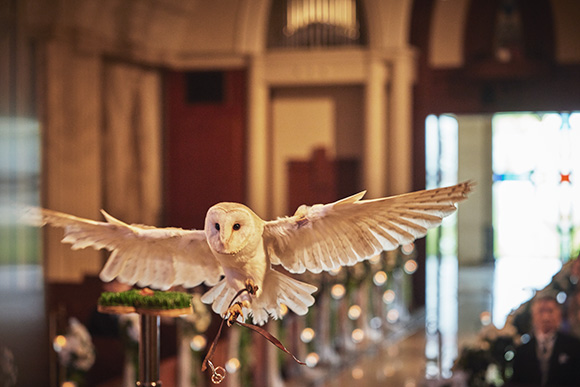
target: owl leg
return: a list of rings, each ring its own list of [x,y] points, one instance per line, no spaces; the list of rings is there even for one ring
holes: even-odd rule
[[[246,289],[248,293],[252,295],[256,295],[259,289],[259,288],[255,283],[253,279],[249,278],[245,281],[245,283]]]
[[[235,303],[230,307],[228,309],[226,314],[227,318],[227,323],[228,327],[234,324],[237,319],[241,316],[243,321],[244,318],[243,313],[243,308],[249,309],[250,307],[250,302],[247,300],[242,300],[244,301],[239,301]]]

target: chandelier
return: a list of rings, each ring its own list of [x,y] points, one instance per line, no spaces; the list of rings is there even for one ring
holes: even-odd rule
[[[273,12],[282,12],[282,17],[273,18],[282,22],[281,30],[283,34],[277,34],[277,39],[272,45],[280,47],[319,47],[362,44],[361,40],[360,7],[355,0],[286,0],[284,5],[280,8],[273,9]]]

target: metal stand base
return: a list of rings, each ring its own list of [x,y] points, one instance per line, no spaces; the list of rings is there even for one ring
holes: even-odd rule
[[[157,315],[140,314],[141,329],[139,347],[139,380],[135,385],[139,387],[161,387],[162,383],[159,379],[160,351],[159,337],[160,333],[160,317]]]

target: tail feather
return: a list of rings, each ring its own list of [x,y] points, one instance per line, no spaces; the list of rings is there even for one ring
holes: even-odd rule
[[[258,297],[252,297],[251,305],[251,309],[243,311],[244,315],[251,314],[254,324],[261,325],[267,322],[270,317],[277,319],[282,318],[282,309],[281,304],[285,304],[290,309],[299,315],[303,315],[307,313],[309,307],[316,301],[312,295],[317,289],[315,286],[296,280],[286,275],[274,270],[269,270],[263,284],[263,288]],[[220,282],[213,287],[204,294],[201,299],[204,303],[212,305],[213,311],[224,317],[227,312],[228,306],[238,291],[230,287],[224,277]]]
[[[268,319],[268,315],[276,319],[282,318],[281,304],[285,304],[290,309],[298,315],[303,315],[307,313],[310,306],[314,304],[315,300],[311,294],[318,290],[315,286],[296,280],[275,270],[270,270],[265,279],[262,292],[260,296],[252,302],[252,314],[254,324],[263,325]]]
[[[226,279],[224,278],[214,286],[203,295],[201,299],[202,303],[211,304],[213,311],[217,313],[223,317],[226,313],[229,305],[236,293],[236,291],[228,285]]]

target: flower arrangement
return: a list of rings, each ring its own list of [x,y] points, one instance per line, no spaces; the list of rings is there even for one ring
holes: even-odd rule
[[[531,313],[531,305],[534,298],[543,294],[551,294],[560,302],[568,313],[568,320],[564,322],[563,328],[573,334],[580,334],[580,293],[578,286],[580,275],[580,259],[576,258],[567,262],[546,287],[537,291],[533,298],[513,310],[508,317],[505,327],[499,330],[491,324],[484,327],[480,332],[476,343],[464,347],[455,363],[454,369],[465,372],[469,380],[468,385],[477,387],[501,386],[511,378],[512,371],[511,362],[515,355],[515,348],[520,344],[521,338],[532,330]]]
[[[520,336],[515,327],[508,321],[503,329],[498,329],[492,324],[485,326],[480,332],[475,342],[463,348],[460,355],[455,364],[454,369],[464,371],[467,375],[468,381],[467,385],[474,387],[479,387],[502,386],[508,381],[512,374],[512,363],[515,353],[515,349],[520,343]]]
[[[57,336],[54,340],[53,347],[57,353],[59,362],[65,369],[66,373],[65,377],[68,382],[72,382],[75,385],[83,385],[85,374],[93,365],[95,361],[95,349],[90,335],[86,327],[75,318],[71,316],[66,334]]]
[[[188,314],[180,316],[183,324],[183,327],[187,330],[187,334],[192,336],[196,334],[200,334],[205,332],[208,328],[211,322],[212,316],[207,306],[202,303],[200,294],[194,293],[196,294],[191,295],[191,305],[193,308],[193,313]]]
[[[201,370],[201,366],[204,352],[208,343],[208,338],[204,334],[209,327],[212,321],[212,314],[207,306],[201,302],[201,295],[197,293],[191,294],[191,304],[193,308],[193,313],[181,316],[177,320],[180,339],[180,354],[181,380],[182,384],[195,386],[204,385],[205,380]]]
[[[17,381],[18,371],[15,362],[14,356],[12,351],[8,348],[0,345],[0,382],[3,387],[15,386]]]

